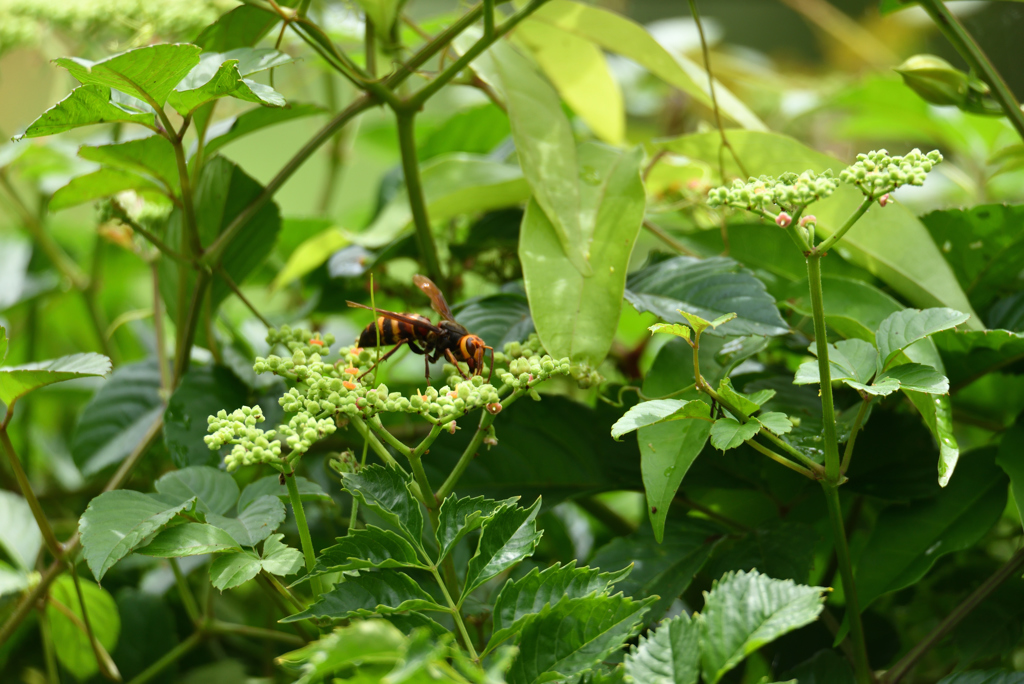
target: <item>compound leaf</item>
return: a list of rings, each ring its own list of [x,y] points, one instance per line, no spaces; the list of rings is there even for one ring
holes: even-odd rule
[[[155,489],[161,495],[161,499],[174,505],[193,498],[197,500],[197,510],[206,514],[222,514],[228,511],[237,501],[239,494],[238,486],[231,475],[218,469],[206,466],[192,466],[165,474],[155,482]]]
[[[472,498],[468,497],[459,498],[451,494],[442,504],[439,513],[437,536],[440,548],[438,559],[439,564],[464,536],[477,529],[504,507],[514,506],[519,497],[502,500],[487,499],[481,496]]]
[[[343,478],[343,487],[363,504],[367,506],[388,523],[399,529],[415,547],[421,548],[423,521],[420,505],[409,491],[407,482],[397,470],[389,466],[373,465],[363,469],[358,473],[344,473]]]
[[[382,570],[352,576],[347,574],[343,581],[321,597],[312,607],[300,613],[284,618],[280,622],[293,622],[309,618],[339,620],[357,616],[364,617],[411,611],[448,611],[439,605],[410,576],[396,570]]]
[[[159,44],[129,50],[97,62],[76,58],[59,58],[53,61],[67,70],[84,85],[96,85],[115,89],[158,107],[162,106],[173,88],[199,63],[201,48],[186,44]]]
[[[683,613],[672,619],[664,622],[655,630],[640,638],[637,646],[625,657],[625,673],[636,681],[648,684],[697,684],[700,674],[700,645],[701,627],[700,622]]]
[[[365,529],[351,530],[347,536],[338,538],[336,545],[323,549],[309,577],[331,572],[376,568],[401,568],[406,567],[425,568],[414,547],[399,534],[369,524]]]
[[[241,546],[253,546],[267,537],[279,527],[286,517],[285,505],[278,497],[271,495],[266,495],[258,498],[240,512],[236,518],[229,518],[213,513],[207,515],[207,521],[228,532]]]
[[[136,549],[137,554],[166,558],[191,556],[235,550],[240,550],[238,543],[224,530],[209,524],[191,522],[163,529],[147,546]]]
[[[493,515],[482,523],[482,530],[475,555],[469,560],[465,581],[464,593],[468,594],[486,581],[532,554],[541,537],[541,533],[537,531],[536,520],[541,501],[540,496],[529,509],[513,506],[501,508]]]

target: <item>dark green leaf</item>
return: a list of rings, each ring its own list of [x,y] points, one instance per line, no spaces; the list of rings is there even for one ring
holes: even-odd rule
[[[783,580],[793,580],[799,583],[807,583],[815,558],[815,552],[821,536],[812,526],[794,522],[785,522],[757,529],[749,532],[741,539],[721,553],[716,553],[706,572],[713,577],[718,577],[729,571],[741,570],[745,571],[758,570],[773,578]]]
[[[947,362],[948,373],[951,385],[955,390],[964,387],[988,372],[1007,366],[1024,359],[1024,333],[1016,333],[1003,330],[994,330],[963,332],[949,330],[936,335],[934,339]]]
[[[638,645],[627,656],[625,662],[626,673],[636,682],[647,684],[697,684],[700,674],[700,623],[684,613],[663,623],[657,629],[640,638]]]
[[[163,529],[148,545],[135,550],[137,554],[166,558],[191,556],[235,550],[240,550],[237,542],[225,531],[212,525],[197,523],[187,523]]]
[[[119,366],[86,406],[80,415],[70,445],[75,464],[88,476],[109,466],[120,462],[136,448],[164,411],[163,403],[160,397],[160,376],[155,359]]]
[[[80,148],[79,157],[105,165],[148,176],[159,182],[171,193],[180,194],[180,177],[173,146],[167,139],[160,135],[153,135],[126,142],[94,146],[87,145]],[[94,178],[91,184],[98,184]]]
[[[440,509],[437,530],[437,537],[439,550],[438,563],[440,563],[463,537],[478,528],[492,517],[501,508],[514,506],[519,497],[497,501],[480,497],[469,497],[459,498],[453,494],[443,501]]]
[[[397,533],[374,526],[369,524],[365,529],[350,530],[348,535],[337,539],[337,544],[324,549],[318,557],[316,566],[309,576],[315,576],[330,572],[376,568],[426,567],[413,546]]]
[[[124,123],[136,123],[152,128],[155,124],[155,114],[151,112],[140,112],[130,110],[112,102],[110,96],[110,88],[97,85],[85,85],[75,89],[65,98],[37,118],[16,140],[26,137],[30,138],[51,135],[88,125],[117,122]]]
[[[1002,670],[987,670],[985,671],[973,671],[956,673],[944,678],[937,683],[939,684],[1024,684],[1024,673],[1020,672],[1013,672]]]
[[[708,423],[710,419],[710,408],[708,404],[699,400],[687,400],[663,399],[643,402],[632,407],[612,426],[611,434],[616,440],[623,435],[643,427],[685,419],[702,419]]]
[[[457,320],[469,330],[483,338],[488,345],[500,351],[506,343],[525,340],[534,328],[527,299],[521,295],[510,293],[500,293],[464,302],[454,310]]]
[[[127,490],[116,490],[102,494],[92,500],[80,519],[79,528],[86,561],[97,580],[101,580],[109,568],[144,542],[180,512],[192,506],[194,499],[171,506],[139,492]]]
[[[521,631],[526,622],[537,616],[545,606],[553,605],[564,599],[573,599],[608,593],[611,586],[626,577],[633,568],[628,566],[614,573],[601,573],[599,569],[584,567],[577,568],[573,561],[566,565],[555,564],[542,570],[535,568],[521,578],[507,581],[495,600],[493,612],[493,632],[484,653],[491,652],[504,641]]]
[[[0,402],[7,404],[8,408],[17,400],[36,389],[52,384],[84,377],[103,376],[110,372],[111,364],[107,357],[94,353],[82,353],[51,360],[0,368]],[[0,353],[6,351],[6,334],[0,331]]]
[[[414,546],[421,548],[423,523],[423,518],[419,502],[409,492],[408,483],[396,469],[381,465],[373,465],[355,473],[344,473],[343,478],[343,487],[387,522],[399,529]]]
[[[175,471],[169,472],[156,481],[155,488],[161,499],[170,504],[178,504],[193,498],[197,500],[197,510],[207,514],[224,514],[235,504],[239,494],[238,486],[231,475],[215,468],[203,466],[191,466]]]
[[[540,497],[528,508],[509,506],[500,508],[491,516],[482,522],[482,530],[475,554],[469,561],[464,584],[464,593],[468,594],[485,582],[499,574],[525,558],[531,556],[540,540],[542,533],[537,531],[536,520],[541,501]]]
[[[178,644],[174,614],[161,598],[132,587],[123,587],[115,593],[121,624],[121,632],[116,649],[111,654],[125,682],[130,681]],[[170,684],[175,674],[173,666],[153,680],[158,684]]]
[[[213,513],[207,515],[208,522],[224,530],[242,546],[252,546],[266,538],[279,527],[286,517],[285,505],[280,498],[272,495],[266,495],[258,498],[240,512],[236,518],[229,518]]]
[[[396,570],[384,570],[372,572],[365,572],[356,576],[346,575],[343,582],[336,585],[330,592],[323,594],[313,606],[303,612],[284,618],[280,622],[293,622],[309,618],[339,620],[357,616],[364,617],[409,611],[437,611],[446,612],[447,608],[440,607],[410,576]]]
[[[679,256],[656,263],[631,274],[627,282],[625,297],[639,312],[649,311],[669,322],[685,324],[686,320],[677,310],[683,310],[711,321],[727,313],[736,313],[738,318],[706,333],[710,335],[783,335],[789,332],[788,326],[778,313],[774,300],[754,274],[732,259],[725,257],[714,257],[702,260],[691,257]]]
[[[727,574],[715,583],[706,597],[705,607],[700,617],[702,640],[701,658],[705,681],[709,684],[716,684],[722,676],[759,648],[783,635],[815,620],[822,609],[824,588],[798,585],[791,581],[776,580],[756,572]]]
[[[118,90],[158,107],[163,105],[174,86],[183,79],[194,66],[199,63],[201,48],[186,44],[159,44],[130,50],[97,62],[76,58],[58,58],[53,62],[65,68],[84,85],[98,85]]]
[[[583,598],[566,599],[544,609],[524,627],[519,639],[519,653],[508,675],[508,684],[535,684],[557,680],[571,680],[619,651],[623,645],[639,628],[644,614],[654,599],[636,601],[618,594],[614,596],[594,596]]]
[[[278,496],[284,503],[289,503],[289,496],[286,484],[281,484],[279,475],[271,475],[259,479],[246,486],[242,491],[237,502],[237,511],[242,512],[252,503],[263,496],[270,495]],[[330,496],[316,483],[301,476],[295,475],[297,487],[299,491],[301,501],[306,502],[314,501],[333,502]]]
[[[1013,498],[1018,510],[1018,515],[1024,522],[1024,422],[1019,422],[1005,432],[999,446],[996,458],[996,462],[1010,478]]]
[[[807,660],[799,664],[785,674],[795,679],[800,684],[855,684],[855,678],[849,662],[835,651],[830,649],[823,649]]]
[[[165,414],[164,438],[172,459],[178,467],[211,464],[217,461],[217,454],[209,449],[203,440],[207,433],[207,418],[223,409],[230,412],[244,405],[248,397],[248,390],[242,381],[224,366],[201,366],[193,364],[169,400]]]
[[[881,322],[876,333],[876,343],[883,368],[887,368],[898,353],[916,342],[940,331],[949,329],[966,321],[970,315],[947,308],[934,308],[925,310],[907,309],[894,313]]]
[[[99,668],[88,635],[79,627],[86,613],[93,634],[101,646],[108,652],[112,651],[117,643],[121,628],[120,616],[115,601],[104,589],[84,579],[78,579],[84,601],[80,603],[74,580],[66,574],[57,578],[49,589],[50,600],[58,602],[70,610],[78,619],[78,625],[51,603],[46,609],[47,619],[50,625],[52,642],[59,662],[78,680],[86,680],[97,672]]]

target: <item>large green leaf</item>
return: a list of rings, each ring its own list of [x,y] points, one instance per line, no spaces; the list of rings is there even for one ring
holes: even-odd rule
[[[795,679],[800,684],[855,684],[855,678],[849,661],[832,649],[823,649],[807,660],[795,666],[785,675]]]
[[[0,548],[15,566],[26,571],[33,570],[42,542],[42,535],[27,501],[16,493],[0,489],[0,520],[5,521],[0,527]]]
[[[973,315],[968,325],[973,329],[981,329],[981,324],[949,266],[923,225],[907,208],[896,202],[883,208],[875,206],[846,234],[837,248],[844,257],[874,274],[915,305],[922,307],[949,307]],[[834,158],[811,149],[791,138],[777,134],[748,131],[734,131],[728,139],[750,175],[778,175],[810,169],[818,173],[830,169],[838,173],[846,165]],[[863,196],[855,188],[844,184],[829,198],[813,205],[819,235],[827,235],[843,224],[862,202]],[[704,161],[717,168],[721,138],[716,132],[684,136],[668,142],[658,144],[658,148]],[[738,170],[728,154],[724,159],[727,174],[739,175]]]
[[[72,178],[69,182],[54,193],[48,206],[51,212],[114,195],[127,190],[132,190],[145,197],[161,196],[166,198],[170,192],[149,179],[130,171],[116,168],[105,167],[96,171]]]
[[[117,490],[104,493],[93,499],[81,517],[79,526],[85,559],[96,579],[100,581],[110,567],[142,544],[180,512],[192,506],[194,499],[175,505],[169,505],[143,493],[129,490]]]
[[[197,500],[196,509],[205,514],[222,514],[230,510],[238,498],[240,490],[231,475],[219,469],[205,466],[190,466],[164,475],[155,482],[155,489],[159,494],[159,498],[169,504],[178,504],[193,499]]]
[[[187,523],[163,529],[148,545],[136,549],[134,552],[142,555],[167,558],[189,556],[240,550],[238,543],[225,531],[212,525],[199,523]]]
[[[186,44],[159,44],[130,50],[97,62],[76,58],[59,58],[53,61],[67,70],[84,85],[97,85],[118,90],[158,107],[163,105],[172,89],[199,63],[201,48]]]
[[[794,522],[783,522],[767,525],[751,531],[721,553],[716,552],[706,571],[712,577],[722,576],[729,571],[742,570],[747,571],[756,569],[773,578],[804,583],[808,581],[821,535],[810,525]]]
[[[175,87],[168,96],[168,102],[183,117],[206,103],[224,97],[230,97],[267,106],[280,107],[285,105],[284,98],[271,87],[243,78],[254,73],[293,62],[293,57],[273,49],[255,49],[245,47],[223,53],[205,52],[201,55],[199,63]]]
[[[540,497],[528,508],[509,506],[500,508],[491,516],[482,522],[482,529],[475,554],[469,561],[464,584],[464,591],[467,595],[482,584],[524,559],[532,555],[543,534],[537,530],[536,519],[539,512],[541,501]]]
[[[252,109],[237,116],[219,120],[209,126],[206,132],[205,155],[211,155],[222,147],[244,136],[267,127],[295,119],[322,114],[325,110],[317,105],[305,103],[293,103],[285,108],[268,108],[260,107]]]
[[[947,373],[954,391],[963,388],[987,373],[1015,364],[1024,358],[1024,333],[1017,333],[1004,330],[994,330],[963,332],[949,330],[937,334],[933,340],[946,360]]]
[[[875,339],[880,358],[880,364],[883,369],[888,368],[897,354],[916,342],[940,331],[949,329],[966,321],[969,315],[947,308],[933,308],[924,310],[906,309],[895,313],[883,320],[877,329]]]
[[[627,282],[626,299],[640,312],[650,311],[664,320],[685,325],[688,320],[678,312],[681,310],[710,321],[729,313],[737,313],[737,318],[714,328],[706,329],[707,335],[783,335],[789,333],[789,327],[780,316],[773,299],[753,273],[729,257],[714,257],[706,259],[680,256],[655,263],[631,274]]]
[[[612,427],[611,434],[616,440],[623,435],[641,428],[668,422],[687,419],[702,419],[706,422],[710,422],[710,406],[702,401],[694,400],[663,399],[642,402],[630,408]]]
[[[484,653],[491,652],[504,641],[522,630],[523,626],[539,614],[545,606],[553,605],[564,599],[582,598],[590,595],[607,594],[611,586],[628,575],[632,568],[628,566],[614,573],[602,573],[598,568],[576,567],[573,561],[564,566],[557,563],[543,570],[535,568],[518,580],[507,580],[495,600],[493,611],[493,630]]]
[[[343,627],[336,628],[334,632],[324,635],[318,640],[278,658],[278,662],[288,669],[297,671],[303,675],[296,684],[312,684],[341,669],[362,663],[393,663],[401,658],[406,637],[398,628],[384,620],[359,620]]]
[[[525,340],[534,329],[528,301],[522,294],[503,292],[462,302],[454,311],[457,320],[469,330],[484,339],[486,343],[496,349],[502,349],[506,343]]]
[[[585,257],[590,270],[584,271],[559,248],[559,237],[548,212],[542,211],[539,202],[531,200],[523,220],[519,248],[527,295],[537,331],[546,349],[556,358],[564,357],[597,365],[604,359],[610,349],[619,320],[629,261],[644,215],[645,195],[640,175],[641,152],[639,148],[623,152],[588,142],[577,149],[580,168],[579,210],[580,229],[587,239]]]
[[[564,101],[587,125],[597,138],[611,145],[623,145],[625,136],[625,110],[622,91],[610,70],[605,56],[599,45],[550,23],[528,17],[515,28],[514,35],[518,44],[526,48]]]
[[[712,106],[708,84],[707,72],[681,54],[671,54],[640,25],[632,20],[610,10],[569,0],[551,0],[532,15],[531,20],[545,23],[596,44],[605,50],[627,57],[670,85],[679,89],[710,110]],[[723,114],[745,128],[760,131],[766,130],[764,123],[717,80],[714,86],[718,104]]]
[[[496,514],[499,509],[515,505],[518,497],[498,501],[481,497],[467,497],[459,498],[453,494],[443,501],[440,509],[436,533],[439,549],[438,562],[442,561],[461,539],[478,528]]]
[[[621,593],[614,596],[595,596],[567,599],[545,608],[532,620],[527,623],[520,635],[518,656],[508,674],[508,684],[538,684],[551,681],[572,681],[580,674],[609,658],[623,647],[624,642],[636,632],[653,598],[639,601],[624,597]]]
[[[355,576],[348,575],[328,593],[323,594],[317,602],[307,610],[285,618],[280,622],[294,622],[309,618],[339,620],[357,616],[364,617],[411,611],[434,611],[447,612],[447,608],[440,606],[410,576],[396,570],[370,571]]]
[[[111,101],[110,88],[97,85],[84,85],[73,90],[69,95],[33,121],[23,133],[14,139],[38,137],[56,134],[84,126],[105,123],[135,123],[153,128],[155,124],[155,113],[134,111]]]
[[[266,538],[279,527],[286,517],[285,505],[280,498],[272,495],[265,495],[255,500],[238,514],[235,519],[212,513],[207,515],[208,522],[228,532],[241,546],[252,546]]]
[[[80,148],[79,157],[105,165],[148,176],[159,182],[171,193],[180,195],[180,177],[173,146],[166,138],[160,135],[152,135],[147,137],[120,143],[93,146],[87,145]]]
[[[87,680],[99,670],[89,637],[81,628],[83,618],[87,616],[92,633],[101,646],[108,652],[112,651],[117,643],[121,628],[120,616],[115,601],[104,589],[85,579],[78,579],[84,601],[80,602],[74,581],[71,577],[64,575],[56,579],[49,589],[50,600],[60,603],[71,611],[78,619],[73,621],[52,603],[45,610],[50,625],[52,642],[59,662],[79,681]]]
[[[123,587],[115,592],[121,623],[121,632],[116,649],[111,654],[125,682],[131,681],[178,644],[175,614],[164,598],[132,587]],[[170,676],[161,682],[159,678],[152,680],[161,684],[169,684]]]
[[[338,537],[336,545],[325,548],[317,558],[316,566],[309,576],[313,576],[331,572],[364,569],[426,567],[414,547],[399,534],[369,524],[365,529],[353,529],[344,537]]]
[[[701,624],[684,613],[672,619],[664,622],[655,630],[640,638],[638,645],[627,655],[625,662],[626,673],[637,683],[652,684],[697,684],[700,674],[700,648]]]
[[[292,575],[300,570],[303,560],[302,553],[297,549],[289,547],[281,542],[283,535],[275,534],[268,537],[264,543],[262,555],[258,555],[254,552],[245,550],[220,555],[211,563],[210,574],[212,585],[221,591],[239,586],[252,579],[261,571],[280,576]]]
[[[410,493],[407,482],[397,470],[388,466],[373,465],[355,473],[343,473],[343,487],[363,504],[367,506],[389,524],[401,531],[409,542],[421,549],[423,524],[423,518],[419,502]]]
[[[75,463],[85,475],[91,475],[109,466],[120,462],[139,445],[146,434],[160,417],[164,409],[160,394],[160,374],[155,360],[147,360],[118,367],[81,412],[73,434],[70,447]]]
[[[20,398],[34,390],[48,385],[78,378],[103,376],[110,372],[111,364],[107,357],[94,353],[81,353],[52,360],[37,362],[16,366],[0,368],[0,402],[7,404],[8,408]],[[3,340],[0,353],[6,350],[6,336],[0,326],[0,336]]]
[[[777,580],[753,571],[727,574],[715,583],[706,596],[705,606],[700,616],[702,639],[701,659],[705,682],[715,684],[746,657],[764,645],[815,620],[822,609],[824,588],[799,585],[789,580]]]
[[[880,514],[871,537],[857,563],[856,582],[862,610],[866,609],[878,596],[912,585],[920,580],[938,559],[947,554],[971,547],[994,525],[1006,506],[1007,477],[994,463],[994,448],[972,451],[962,457],[957,470],[958,476],[936,497],[887,508]]]
[[[207,432],[207,418],[221,410],[233,411],[247,402],[248,390],[242,381],[223,365],[201,366],[193,364],[185,375],[181,383],[170,397],[165,414],[164,438],[172,459],[179,467],[216,463],[216,454],[207,447],[203,440]]]

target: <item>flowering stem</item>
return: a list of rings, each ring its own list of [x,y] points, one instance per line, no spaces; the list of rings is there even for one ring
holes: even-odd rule
[[[444,278],[436,245],[428,216],[424,192],[420,177],[415,138],[415,111],[396,111],[397,125],[401,159],[410,207],[412,213],[419,256],[429,276],[443,288]]]
[[[863,202],[840,229],[813,249],[817,255],[823,255],[842,238],[867,211],[875,200],[870,197],[865,197]]]
[[[476,433],[464,450],[458,462],[441,486],[435,493],[435,499],[442,500],[447,497],[454,489],[459,479],[476,453],[487,433],[488,429],[495,419],[495,415],[484,409],[481,416]]]
[[[294,468],[290,473],[286,474],[285,479],[291,505],[292,505],[300,537],[307,572],[312,572],[315,566],[315,553],[296,480]],[[310,584],[314,600],[321,594],[323,590],[320,576],[311,577]]]
[[[472,660],[478,661],[478,656],[475,650],[461,615],[461,611],[453,599],[445,582],[437,571],[436,567],[431,566],[430,570],[441,589],[448,604],[454,621],[459,629],[460,635],[469,654]]]

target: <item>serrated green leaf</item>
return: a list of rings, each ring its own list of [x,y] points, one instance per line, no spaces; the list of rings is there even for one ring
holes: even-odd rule
[[[286,668],[303,675],[295,684],[311,684],[336,671],[350,665],[366,663],[396,663],[402,656],[406,636],[388,621],[378,619],[357,621],[342,627],[299,649],[280,656],[276,661]]]
[[[915,363],[909,363],[890,368],[877,379],[874,384],[879,384],[888,380],[895,380],[902,389],[930,394],[947,394],[949,390],[949,382],[945,376],[929,366]]]
[[[833,381],[848,379],[864,384],[868,384],[876,372],[878,352],[871,343],[862,339],[853,338],[828,345],[830,368],[830,376]],[[800,365],[793,384],[808,384],[820,382],[817,360]],[[812,346],[810,351],[816,355],[816,348]]]
[[[168,191],[147,178],[126,170],[114,168],[102,168],[96,171],[73,178],[65,185],[57,190],[53,195],[48,206],[50,211],[55,211],[114,195],[127,190],[132,190],[143,196],[157,195],[165,197]]]
[[[765,428],[777,435],[783,435],[792,431],[793,425],[789,418],[786,414],[779,412],[767,412],[756,416],[755,419]]]
[[[716,684],[722,676],[759,648],[783,635],[815,620],[822,609],[824,588],[798,585],[794,582],[774,579],[755,571],[731,573],[718,580],[707,594],[704,609],[700,615],[702,667],[707,684]]]
[[[655,599],[636,601],[618,594],[614,596],[596,596],[563,600],[542,610],[535,619],[528,622],[521,633],[519,643],[519,654],[508,674],[508,684],[536,684],[557,680],[571,680],[616,653],[639,628],[644,614]]]
[[[343,487],[387,522],[402,531],[410,543],[417,548],[421,548],[423,521],[420,505],[408,490],[408,483],[396,469],[381,465],[373,465],[363,469],[358,473],[344,473],[343,478]]]
[[[672,619],[664,622],[655,630],[640,638],[637,646],[625,657],[625,673],[637,683],[652,684],[697,684],[700,674],[700,623],[684,613]]]
[[[756,435],[761,426],[753,419],[745,424],[731,418],[720,418],[711,426],[710,439],[712,446],[723,451],[735,448]]]
[[[191,507],[195,501],[194,497],[176,505],[169,505],[143,493],[127,490],[117,490],[101,494],[92,500],[80,519],[79,528],[86,561],[97,580],[100,581],[110,567],[143,543],[179,513]]]
[[[108,653],[114,649],[120,635],[121,621],[115,601],[104,589],[83,578],[78,580],[84,601],[83,606],[72,578],[66,575],[56,578],[49,590],[50,600],[58,602],[71,611],[79,620],[73,621],[53,604],[46,607],[46,616],[50,625],[52,641],[58,660],[77,680],[83,681],[95,674],[99,669],[88,635],[81,628],[83,617],[87,614],[90,628],[97,641]]]
[[[890,377],[879,377],[876,381],[870,384],[864,384],[849,380],[844,381],[848,386],[874,396],[886,396],[898,390],[900,386],[898,379]]]
[[[663,399],[642,402],[630,408],[612,427],[611,434],[613,438],[617,440],[623,435],[643,427],[684,419],[696,419],[710,422],[710,405],[700,400],[687,400]]]
[[[70,444],[71,453],[75,463],[84,475],[92,475],[107,467],[119,463],[133,451],[163,413],[164,408],[160,393],[160,373],[154,358],[143,362],[120,365],[80,413]]]
[[[206,132],[205,154],[209,156],[222,147],[244,136],[267,127],[295,119],[322,114],[325,110],[317,105],[305,103],[293,103],[284,108],[269,108],[257,107],[235,117],[231,117],[217,121],[209,126]]]
[[[1024,673],[1020,672],[1012,672],[1004,670],[987,670],[983,671],[976,671],[958,672],[943,678],[937,684],[1024,684]]]
[[[207,521],[229,533],[241,546],[253,546],[267,537],[279,527],[286,517],[285,505],[277,496],[267,495],[258,498],[249,505],[234,518],[229,518],[213,513],[207,514]]]
[[[229,412],[241,407],[249,399],[249,391],[245,384],[225,366],[216,365],[208,366],[193,364],[169,399],[164,416],[164,439],[172,460],[179,468],[209,466],[219,461],[217,452],[211,451],[203,440],[207,433],[207,418],[222,409]]]
[[[58,134],[79,127],[104,123],[134,123],[153,128],[155,124],[155,114],[151,112],[138,112],[123,108],[111,101],[110,88],[97,85],[84,85],[75,89],[66,97],[33,121],[21,135],[15,137],[15,140]]]
[[[734,260],[726,257],[697,258],[682,256],[661,261],[630,274],[624,295],[638,312],[648,311],[669,322],[688,324],[687,315],[703,321],[717,319],[733,312],[737,315],[736,319],[720,324],[719,328],[705,328],[706,334],[723,336],[758,335],[783,335],[789,332],[788,326],[779,314],[774,300],[754,274]]]
[[[120,143],[92,146],[86,145],[79,148],[79,157],[105,165],[148,176],[159,182],[171,193],[180,195],[180,177],[173,146],[167,139],[160,135],[152,135],[147,137]]]
[[[42,534],[37,524],[27,501],[16,493],[0,489],[0,520],[4,521],[0,528],[0,548],[15,566],[25,571],[32,571],[42,544]]]
[[[611,586],[626,577],[632,571],[632,564],[616,572],[602,573],[599,568],[575,567],[576,560],[565,565],[555,564],[543,570],[536,568],[517,580],[507,580],[495,600],[493,612],[493,631],[483,655],[491,652],[507,639],[520,632],[527,621],[536,617],[545,606],[552,605],[564,599],[582,598],[594,594],[608,594]]]
[[[134,551],[138,554],[165,558],[190,556],[234,550],[240,550],[238,543],[225,531],[212,525],[199,523],[185,523],[162,530],[149,544]]]
[[[180,470],[168,472],[156,481],[154,486],[161,499],[171,504],[176,504],[192,499],[197,499],[197,510],[207,514],[222,514],[228,511],[237,501],[239,494],[238,486],[231,475],[215,468],[204,466],[191,466]]]
[[[184,44],[160,44],[129,50],[97,62],[76,58],[58,58],[53,62],[67,70],[84,85],[97,85],[118,90],[159,107],[163,105],[174,86],[183,79],[194,66],[199,63],[201,50],[198,46]]]
[[[502,500],[494,500],[483,497],[467,497],[459,498],[451,494],[442,503],[439,513],[439,518],[436,535],[440,551],[437,562],[440,563],[463,537],[478,528],[501,508],[515,505],[519,497]]]
[[[221,554],[214,559],[210,566],[210,577],[212,585],[217,589],[221,591],[239,586],[251,580],[261,571],[260,557],[252,551],[243,550],[238,552]]]
[[[307,577],[311,577],[331,572],[361,569],[398,568],[409,567],[422,568],[426,567],[414,547],[399,534],[369,524],[365,529],[350,530],[347,536],[338,538],[336,545],[325,548],[318,557],[314,568]]]
[[[949,308],[934,308],[925,310],[909,309],[894,313],[881,322],[875,336],[882,368],[886,370],[898,353],[918,341],[943,330],[949,329],[968,320],[969,315]]]
[[[657,333],[667,333],[689,340],[691,335],[690,326],[679,324],[659,323],[648,327],[648,329],[652,334]]]
[[[281,541],[285,535],[279,534],[272,534],[264,542],[262,552],[261,567],[269,573],[280,576],[286,576],[298,572],[303,563],[302,553],[297,549],[288,546]]]
[[[727,376],[722,378],[719,384],[718,392],[723,398],[734,406],[744,414],[749,415],[757,412],[763,404],[770,400],[775,394],[775,390],[762,390],[753,394],[749,395],[741,393],[734,389],[730,378]]]
[[[329,592],[323,594],[313,606],[303,612],[284,618],[281,622],[293,622],[309,618],[339,620],[357,616],[364,617],[410,611],[433,611],[448,612],[447,608],[440,606],[410,576],[396,570],[370,571],[354,576],[348,575]]]
[[[681,315],[697,336],[701,334],[709,328],[714,329],[725,323],[737,318],[737,314],[733,312],[726,313],[718,317],[712,321],[708,321],[695,314],[690,313],[682,310],[677,310],[677,313]]]
[[[484,522],[475,554],[470,558],[467,569],[463,592],[466,596],[482,584],[532,554],[539,542],[542,533],[538,532],[536,526],[536,517],[539,512],[541,501],[540,497],[528,508],[512,506],[502,508]]]
[[[271,495],[277,496],[285,503],[289,503],[289,494],[286,485],[281,483],[279,475],[271,475],[256,480],[245,487],[238,498],[236,507],[239,512],[243,511],[256,500],[262,496]],[[333,499],[316,483],[301,476],[293,475],[302,502],[319,501],[327,503],[333,503]]]
[[[9,367],[0,368],[0,402],[7,404],[9,411],[11,405],[20,398],[37,389],[51,384],[84,377],[104,376],[110,372],[111,362],[107,357],[94,353],[82,353],[51,360]]]

